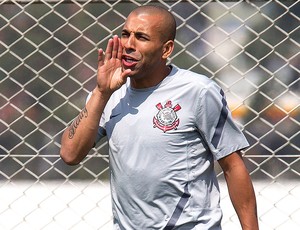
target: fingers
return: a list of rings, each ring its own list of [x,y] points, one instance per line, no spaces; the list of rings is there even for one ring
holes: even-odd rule
[[[98,67],[102,66],[103,64],[104,66],[103,52],[102,48],[101,50],[100,48],[98,51]]]
[[[124,84],[126,81],[127,77],[129,77],[131,72],[131,70],[129,69],[127,69],[123,71],[121,75],[122,80],[123,78]]]
[[[109,39],[105,53],[105,61],[106,61],[112,58],[116,58],[120,59],[122,54],[122,47],[120,41],[120,40],[117,35],[114,35],[113,38]]]
[[[107,60],[111,59],[112,54],[113,40],[114,39],[109,39],[108,42],[105,52],[105,61],[107,61]]]
[[[120,38],[118,38],[118,43],[119,43],[118,47],[117,58],[121,60],[123,52],[123,47],[122,47]]]
[[[119,39],[117,35],[114,35],[113,38],[113,45],[112,54],[112,58],[117,58],[118,50],[120,45],[119,44]]]

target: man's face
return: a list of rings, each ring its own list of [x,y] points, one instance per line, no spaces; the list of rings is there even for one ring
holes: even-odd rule
[[[136,14],[134,13],[129,16],[123,28],[121,37],[121,41],[123,48],[123,52],[122,65],[123,69],[131,69],[132,71],[131,76],[138,79],[142,78],[146,75],[152,72],[157,67],[162,65],[163,43],[160,34],[161,28],[160,24],[163,23],[160,17],[156,15],[142,14]]]

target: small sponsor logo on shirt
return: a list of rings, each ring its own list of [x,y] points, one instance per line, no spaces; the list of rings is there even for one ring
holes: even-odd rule
[[[153,127],[156,128],[156,127],[160,129],[164,132],[172,130],[176,130],[179,124],[179,119],[176,112],[181,109],[181,105],[177,104],[173,107],[172,108],[172,103],[169,99],[164,106],[160,103],[157,104],[156,107],[158,110],[157,114],[153,117]]]

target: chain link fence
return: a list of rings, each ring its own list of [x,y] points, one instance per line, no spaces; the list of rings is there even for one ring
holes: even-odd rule
[[[112,229],[109,183],[106,182],[109,174],[106,139],[98,144],[79,166],[66,166],[59,157],[60,139],[63,130],[78,113],[84,105],[87,94],[94,87],[97,67],[97,49],[105,47],[108,39],[115,34],[119,34],[125,18],[132,9],[139,5],[152,3],[164,6],[171,10],[177,21],[177,37],[175,51],[170,60],[174,65],[204,74],[218,82],[224,90],[234,117],[241,126],[251,145],[244,153],[245,161],[253,179],[258,201],[258,212],[261,229],[300,229],[300,80],[299,76],[300,56],[300,34],[299,29],[300,1],[250,1],[137,1],[132,0],[120,1],[104,1],[89,0],[85,1],[31,0],[0,0],[0,177],[0,229]],[[223,227],[228,230],[240,229],[237,218],[231,205],[221,171],[216,167],[221,184],[222,206],[224,210]]]

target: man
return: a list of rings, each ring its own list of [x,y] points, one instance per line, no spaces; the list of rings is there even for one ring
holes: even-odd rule
[[[85,107],[74,121],[65,131],[62,138],[61,157],[68,164],[78,164],[100,138],[106,135],[108,137],[111,175],[111,188],[113,207],[114,228],[139,230],[150,229],[221,229],[222,213],[219,204],[219,190],[214,168],[214,159],[218,160],[224,172],[230,195],[243,229],[258,229],[255,195],[251,181],[239,151],[248,146],[246,139],[233,122],[225,101],[223,92],[220,87],[207,77],[166,64],[174,48],[176,25],[174,18],[167,10],[154,6],[142,6],[131,12],[126,21],[120,38],[116,36],[109,40],[105,53],[100,48],[98,62],[97,85],[89,96]]]

